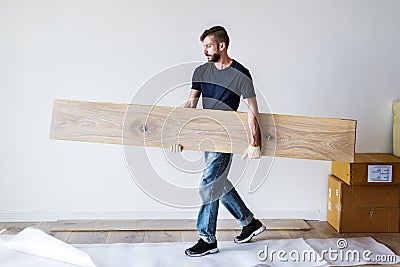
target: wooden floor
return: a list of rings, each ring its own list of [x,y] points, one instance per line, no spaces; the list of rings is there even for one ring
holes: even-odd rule
[[[59,239],[70,244],[85,244],[98,243],[102,244],[117,243],[136,243],[181,242],[193,242],[198,240],[197,231],[121,231],[99,232],[50,232],[50,229],[54,226],[56,222],[14,222],[4,223],[0,222],[0,229],[6,228],[8,230],[2,234],[16,234],[26,227],[31,226],[41,229]],[[345,238],[356,237],[372,237],[379,242],[384,244],[399,256],[400,254],[400,233],[347,233],[343,234],[339,233],[326,222],[322,221],[307,221],[311,228],[310,230],[267,230],[252,240],[282,239],[297,238],[301,237],[305,239],[312,238],[328,238],[341,237]],[[231,241],[240,232],[231,230],[217,231],[217,239],[220,241]],[[400,266],[399,264],[387,266]],[[376,265],[379,266],[384,266],[386,265]]]

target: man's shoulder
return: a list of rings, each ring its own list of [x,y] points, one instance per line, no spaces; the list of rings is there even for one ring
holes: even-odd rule
[[[198,82],[202,81],[207,80],[207,77],[209,77],[210,69],[210,63],[206,62],[208,63],[204,63],[198,66],[194,69],[193,76],[192,80],[198,81]]]
[[[247,76],[251,79],[250,71],[240,63],[238,61],[234,60],[233,61],[231,65],[231,67],[239,71]]]
[[[211,65],[211,63],[207,62],[206,62],[202,64],[198,66],[197,66],[195,70],[199,71],[207,69],[209,69]]]

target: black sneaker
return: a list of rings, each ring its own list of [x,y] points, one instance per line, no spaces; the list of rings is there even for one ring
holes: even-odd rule
[[[242,231],[240,235],[235,237],[234,240],[235,243],[243,243],[247,242],[251,240],[253,236],[256,236],[263,232],[266,228],[258,219],[253,218],[252,220],[247,226],[243,227]]]
[[[200,238],[196,244],[190,248],[186,249],[185,252],[186,255],[194,257],[203,256],[207,254],[211,254],[216,253],[219,251],[217,247],[217,241],[210,243],[205,242],[204,240]]]

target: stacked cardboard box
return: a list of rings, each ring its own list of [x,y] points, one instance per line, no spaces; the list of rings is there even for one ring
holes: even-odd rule
[[[400,157],[400,99],[396,101],[394,101],[393,106],[393,115],[394,119],[393,124],[393,154],[398,157]]]
[[[332,174],[328,179],[328,204],[327,221],[339,232],[400,232],[400,158],[394,156],[389,154],[382,154],[370,153],[368,154],[356,154],[354,163],[342,162],[332,162]]]

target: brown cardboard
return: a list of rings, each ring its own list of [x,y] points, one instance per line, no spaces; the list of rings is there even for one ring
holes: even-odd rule
[[[399,232],[400,206],[400,186],[390,186],[386,185],[370,186],[363,185],[351,186],[346,184],[331,174],[328,178],[328,198],[327,221],[339,232]]]
[[[400,158],[390,154],[380,153],[356,153],[355,158],[353,163],[347,162],[342,162],[332,161],[332,174],[334,175],[349,185],[400,185]],[[368,166],[377,166],[384,165],[391,166],[392,170],[392,182],[368,182]]]
[[[400,99],[399,99],[393,102],[393,120],[394,118],[393,125],[393,154],[398,157],[400,157]]]

